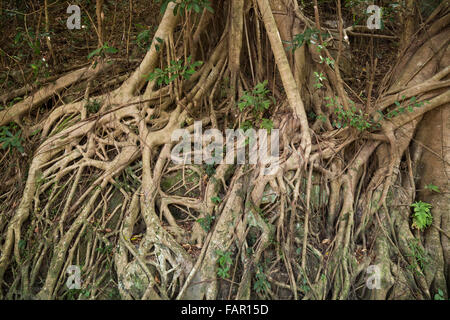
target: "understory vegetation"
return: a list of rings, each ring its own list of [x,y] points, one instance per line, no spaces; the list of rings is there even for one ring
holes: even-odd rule
[[[0,288],[0,299],[415,299],[447,300],[450,288],[450,178],[450,11],[448,1],[374,1],[382,10],[380,30],[366,28],[368,0],[249,0],[71,1],[81,8],[81,29],[67,29],[67,2],[2,0],[0,4],[0,38]],[[177,142],[170,139],[177,128],[192,131],[199,120],[206,129],[264,129],[272,136],[274,128],[280,131],[280,166],[272,175],[263,174],[266,164],[193,163],[176,164],[170,154]],[[79,266],[81,286],[75,289],[66,287],[71,266]],[[371,267],[376,266],[379,283],[375,289],[367,285]]]

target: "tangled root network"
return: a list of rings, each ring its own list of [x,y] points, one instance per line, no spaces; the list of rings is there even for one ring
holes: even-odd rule
[[[8,299],[65,299],[70,298],[119,299],[432,299],[438,291],[446,298],[449,284],[449,166],[450,36],[448,7],[440,4],[420,29],[411,31],[407,25],[399,40],[398,57],[381,79],[368,79],[369,96],[364,99],[348,84],[344,72],[346,55],[352,53],[347,39],[357,42],[358,32],[337,24],[333,32],[321,25],[323,5],[304,9],[294,0],[221,0],[199,12],[185,9],[180,15],[180,1],[169,2],[143,60],[131,74],[116,80],[119,86],[99,95],[89,93],[92,82],[110,71],[111,61],[99,56],[92,65],[68,73],[0,113],[0,126],[20,120],[73,83],[80,83],[86,87],[83,100],[59,104],[24,133],[39,132],[40,141],[26,170],[26,180],[19,192],[0,187],[1,211],[0,297]],[[171,139],[176,129],[185,129],[191,133],[200,120],[203,129],[236,129],[250,126],[280,130],[279,168],[270,175],[264,173],[265,163],[175,163],[170,155],[178,142]],[[414,218],[412,203],[430,203],[433,222],[423,229]],[[75,289],[67,289],[68,270],[78,265],[82,285]],[[323,30],[314,37],[308,41],[305,30]],[[378,58],[374,57],[366,66],[374,74]],[[303,43],[295,45],[295,34],[304,36]],[[390,42],[389,36],[367,40]],[[337,15],[342,18],[340,0]],[[435,191],[424,187],[433,184]]]

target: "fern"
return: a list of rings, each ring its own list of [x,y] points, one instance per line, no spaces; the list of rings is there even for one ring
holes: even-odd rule
[[[425,202],[419,201],[420,202],[416,202],[411,205],[414,209],[413,218],[413,222],[412,227],[418,229],[422,231],[426,228],[430,226],[432,223],[432,217],[430,209],[432,208],[431,204]]]

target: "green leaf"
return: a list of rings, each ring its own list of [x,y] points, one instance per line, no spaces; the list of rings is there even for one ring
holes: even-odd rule
[[[430,209],[432,208],[431,204],[420,201],[419,202],[415,202],[410,206],[414,208],[413,218],[413,222],[412,227],[418,229],[422,231],[426,228],[430,226],[432,223],[432,217]]]
[[[270,133],[273,128],[273,124],[272,120],[264,118],[262,119],[261,128],[265,129]]]
[[[164,14],[166,10],[169,3],[173,1],[171,0],[163,0],[162,3],[160,10],[160,13],[163,14]],[[157,2],[159,2],[162,0],[157,0]]]
[[[109,47],[107,46],[104,51],[107,53],[109,53],[114,54],[118,52],[118,49],[117,49],[113,47]]]
[[[434,185],[431,183],[427,185],[426,184],[425,189],[431,190],[429,191],[433,191],[439,193],[440,193],[440,190],[438,186]]]
[[[221,200],[219,197],[215,196],[211,198],[211,200],[214,204],[218,204],[222,201]]]
[[[88,54],[87,59],[91,59],[94,56],[99,55],[103,48],[99,48],[95,50]]]

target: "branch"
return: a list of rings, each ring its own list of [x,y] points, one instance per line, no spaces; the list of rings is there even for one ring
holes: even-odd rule
[[[20,118],[27,112],[47,101],[50,97],[71,85],[80,81],[85,80],[102,72],[108,68],[108,65],[104,65],[98,64],[96,68],[88,67],[83,68],[70,73],[60,78],[53,83],[41,89],[31,96],[9,108],[3,111],[0,111],[0,126],[6,125],[10,122],[14,121],[18,123],[20,122]]]
[[[302,139],[301,146],[305,154],[305,163],[307,163],[311,150],[311,139],[307,117],[302,99],[301,97],[291,69],[288,61],[284,47],[282,43],[276,23],[270,6],[268,0],[257,0],[258,4],[272,49],[275,59],[291,109],[293,110],[294,118],[299,119],[301,125]]]

